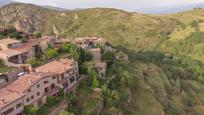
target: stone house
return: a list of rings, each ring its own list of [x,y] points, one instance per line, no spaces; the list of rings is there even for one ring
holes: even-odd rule
[[[0,40],[0,50],[12,49],[15,48],[23,46],[22,45],[21,41],[19,41],[14,39],[6,38],[8,39],[4,39]]]
[[[0,90],[0,113],[4,115],[12,114],[13,115],[23,115],[23,107],[27,105],[32,105],[37,108],[41,106],[45,103],[47,95],[48,96],[57,96],[59,91],[59,87],[57,85],[57,75],[54,73],[34,72],[33,72],[29,74],[26,74],[4,88]]]
[[[78,68],[78,63],[72,59],[61,59],[59,60],[53,61],[47,64],[41,66],[35,69],[36,72],[49,72],[47,73],[52,72],[58,74],[57,80],[59,85],[63,88],[65,93],[68,92],[69,92],[69,90],[76,86],[78,77],[79,77]]]
[[[95,67],[97,70],[100,78],[105,78],[106,74],[106,70],[107,64],[106,62],[96,61],[94,63]]]
[[[40,46],[42,52],[43,52],[47,49],[49,45],[53,47],[54,47],[55,39],[53,36],[41,36],[43,37],[39,38],[39,43],[38,43]]]
[[[101,60],[101,49],[99,48],[91,48],[89,49],[88,49],[93,56],[93,58],[92,58],[94,61]]]
[[[11,39],[7,38],[9,39],[4,39],[0,40],[0,58],[5,62],[3,63],[8,64],[9,62],[17,64],[22,64],[24,63],[29,59],[35,56],[35,49],[37,46],[37,44],[33,43],[21,43],[21,42],[17,40]]]
[[[82,37],[74,39],[74,43],[79,47],[83,48],[87,48],[94,47],[98,45],[104,46],[106,42],[105,39],[97,37]]]
[[[7,90],[6,88],[2,88],[4,89],[0,89],[0,114],[3,115],[23,115],[24,106],[23,105],[23,100],[24,94],[19,93]]]

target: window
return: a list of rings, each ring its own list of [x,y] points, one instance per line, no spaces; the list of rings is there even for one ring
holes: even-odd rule
[[[56,76],[55,76],[53,77],[52,78],[52,79],[56,79]]]
[[[14,108],[11,108],[9,109],[3,113],[3,115],[7,115],[14,111]]]
[[[34,95],[32,95],[31,97],[32,101],[34,99]]]
[[[37,96],[41,95],[40,94],[40,92],[37,92]]]
[[[16,106],[16,108],[18,108],[22,106],[22,103],[18,103]]]
[[[28,92],[31,92],[31,89],[28,89]]]
[[[37,87],[38,89],[40,86],[40,84],[38,84]]]
[[[50,83],[48,81],[44,81],[44,84]]]
[[[64,75],[62,75],[61,77],[62,81],[64,79]]]
[[[28,98],[25,100],[28,102],[31,100]]]

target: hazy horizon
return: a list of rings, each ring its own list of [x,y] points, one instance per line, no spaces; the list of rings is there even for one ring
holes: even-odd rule
[[[204,0],[167,0],[169,1],[163,0],[150,0],[152,1],[146,0],[125,0],[127,1],[121,0],[98,0],[56,0],[12,0],[14,1],[26,3],[30,3],[38,5],[45,5],[62,8],[68,9],[87,8],[103,7],[106,8],[113,8],[120,9],[132,12],[138,11],[136,12],[151,13],[157,13],[167,11],[172,9],[172,10],[176,9],[175,10],[180,8],[180,10],[192,9],[193,8],[200,5],[200,4],[204,4]],[[171,11],[169,12],[173,12],[175,11]]]

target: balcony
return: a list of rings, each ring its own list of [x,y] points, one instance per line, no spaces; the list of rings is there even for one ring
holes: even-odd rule
[[[59,88],[54,88],[49,91],[50,92],[45,93],[45,96],[52,96],[56,95],[59,91]]]

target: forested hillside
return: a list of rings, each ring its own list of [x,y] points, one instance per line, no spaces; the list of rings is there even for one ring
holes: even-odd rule
[[[115,78],[107,87],[111,88],[110,95],[113,97],[109,100],[104,100],[100,93],[93,92],[83,84],[80,87],[77,91],[77,101],[75,106],[81,114],[92,114],[97,113],[102,114],[113,115],[118,114],[131,115],[203,115],[204,111],[204,26],[204,10],[200,9],[173,14],[163,15],[151,15],[132,13],[115,9],[104,9],[100,8],[71,11],[65,11],[61,12],[38,7],[30,4],[11,4],[0,8],[0,25],[7,27],[12,25],[19,29],[31,32],[36,30],[40,31],[45,35],[55,35],[55,34],[72,39],[76,37],[91,36],[99,36],[104,38],[119,50],[125,52],[129,57],[129,61],[125,62],[119,62],[115,65],[111,65],[112,71],[116,76]],[[117,78],[119,72],[124,70],[127,71],[133,78],[132,82],[125,85],[118,85]],[[108,74],[107,78],[112,78],[112,74]],[[119,66],[121,67],[120,69],[116,68]],[[115,99],[119,99],[119,101],[113,100]]]

